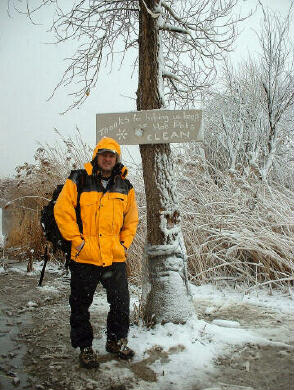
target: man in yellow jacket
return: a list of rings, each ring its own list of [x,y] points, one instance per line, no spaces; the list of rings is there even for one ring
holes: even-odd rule
[[[126,253],[132,242],[135,235],[138,222],[138,213],[133,186],[126,178],[127,170],[120,162],[121,153],[119,144],[113,139],[104,137],[99,142],[94,150],[92,161],[85,164],[85,170],[72,171],[63,188],[54,207],[54,215],[61,234],[66,240],[71,241],[71,260],[70,264],[71,278],[71,292],[69,300],[71,311],[70,321],[71,327],[71,343],[74,348],[80,347],[80,362],[83,367],[91,368],[99,365],[97,356],[92,348],[93,334],[89,311],[97,285],[100,281],[107,293],[107,300],[110,305],[110,310],[107,319],[107,335],[106,350],[124,359],[129,359],[135,354],[127,345],[127,338],[129,327],[129,295],[126,268]],[[79,202],[79,214],[75,213]]]

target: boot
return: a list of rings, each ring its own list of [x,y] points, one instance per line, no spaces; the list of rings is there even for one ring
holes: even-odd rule
[[[127,338],[123,338],[117,341],[115,340],[107,340],[106,345],[106,351],[115,354],[120,358],[126,360],[131,359],[135,354],[135,352],[127,346]]]
[[[96,353],[93,350],[91,346],[87,347],[81,348],[81,351],[79,357],[80,362],[80,366],[84,368],[95,368],[99,367],[98,357]]]

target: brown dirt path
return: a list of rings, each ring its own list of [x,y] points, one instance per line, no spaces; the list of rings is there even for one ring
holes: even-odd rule
[[[147,358],[139,362],[125,362],[117,360],[103,351],[100,355],[100,360],[103,365],[103,370],[88,370],[79,368],[77,362],[78,352],[72,349],[69,342],[68,305],[69,280],[58,274],[46,272],[45,283],[48,288],[43,290],[37,287],[39,275],[31,275],[18,272],[11,272],[10,268],[18,265],[12,261],[7,264],[6,272],[0,272],[0,358],[0,390],[22,389],[35,390],[124,390],[128,389],[157,390],[168,390],[168,387],[158,387],[156,374],[149,365],[159,360],[163,367],[170,354],[178,353],[181,349],[174,349],[166,352],[159,348],[150,349]],[[269,309],[262,309],[248,304],[222,308],[210,314],[205,314],[205,308],[211,306],[211,302],[200,299],[197,303],[198,316],[209,323],[215,318],[220,318],[239,321],[242,325],[252,328],[276,342],[272,345],[255,345],[249,343],[240,347],[236,346],[229,354],[216,359],[216,369],[205,383],[196,380],[195,385],[187,390],[294,390],[293,350],[281,343],[294,345],[294,320],[285,314],[279,315]],[[92,317],[96,336],[98,337],[104,332],[106,312],[96,310]],[[58,280],[59,288],[54,290],[54,283]],[[177,388],[182,389],[180,382]]]

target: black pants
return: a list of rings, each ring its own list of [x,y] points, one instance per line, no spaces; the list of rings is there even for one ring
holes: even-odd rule
[[[90,264],[86,264],[70,261],[71,281],[71,294],[69,298],[71,309],[70,323],[71,327],[71,343],[74,348],[91,346],[93,339],[93,330],[90,321],[90,317],[89,308],[93,300],[94,294],[99,281],[107,292],[107,300],[110,305],[110,309],[107,319],[107,339],[112,340],[118,340],[122,338],[126,338],[129,330],[129,295],[126,268],[126,263],[114,263],[110,266],[106,267],[101,267]]]

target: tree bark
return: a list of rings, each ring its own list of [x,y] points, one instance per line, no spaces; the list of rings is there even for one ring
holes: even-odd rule
[[[176,195],[170,144],[154,144],[152,145],[140,145],[140,149],[142,160],[147,206],[147,234],[144,259],[145,270],[143,290],[144,318],[148,322],[165,322],[184,323],[194,312],[192,302],[188,290],[186,267],[186,253],[181,230],[178,200]],[[139,82],[137,94],[137,110],[159,109],[163,106],[162,89],[162,61],[160,57],[160,34],[157,17],[159,2],[155,0],[140,1],[139,38]]]

